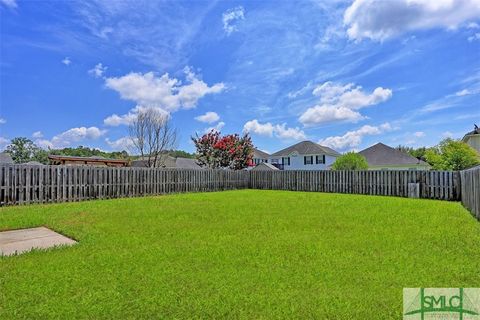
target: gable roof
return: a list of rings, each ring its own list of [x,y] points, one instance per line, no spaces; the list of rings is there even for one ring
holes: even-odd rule
[[[252,149],[254,150],[253,154],[253,158],[263,159],[267,159],[269,155],[269,154],[260,150],[256,148]]]
[[[466,133],[462,139],[462,141],[466,141],[468,137],[471,137],[473,135],[478,135],[476,134],[480,135],[480,128],[476,125],[474,125],[474,130],[467,133]]]
[[[14,162],[10,154],[6,152],[0,152],[0,163],[5,164],[14,164]]]
[[[324,154],[336,156],[340,156],[340,153],[328,147],[320,145],[311,141],[303,141],[301,142],[281,150],[271,155],[274,156],[287,156],[296,151],[299,154]]]
[[[423,165],[428,166],[428,163],[427,163],[401,151],[386,145],[382,143],[378,143],[359,152],[363,156],[365,157],[369,165],[369,166],[390,165]]]
[[[265,162],[257,165],[252,169],[250,170],[261,171],[279,170],[278,168],[273,165],[269,163],[265,163]]]
[[[189,169],[202,169],[202,167],[198,165],[195,159],[188,158],[184,158],[178,157],[175,162],[176,168]]]
[[[197,164],[195,159],[185,158],[180,157],[176,158],[170,156],[166,156],[163,160],[163,168],[168,168],[191,169],[202,169],[202,167]],[[148,159],[146,158],[140,158],[132,161],[131,164],[134,167],[147,167],[148,165]]]

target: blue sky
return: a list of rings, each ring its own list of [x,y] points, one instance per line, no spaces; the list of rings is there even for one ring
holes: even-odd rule
[[[189,137],[215,127],[223,133],[250,132],[257,148],[272,152],[299,141],[308,139],[334,148],[339,151],[358,150],[380,141],[390,145],[429,146],[446,137],[460,138],[480,120],[480,0],[305,1],[39,1],[0,0],[0,71],[0,148],[16,135],[29,137],[42,147],[90,146],[108,150],[129,149],[128,124],[142,108],[155,108],[169,113],[180,134],[179,149],[194,151]]]

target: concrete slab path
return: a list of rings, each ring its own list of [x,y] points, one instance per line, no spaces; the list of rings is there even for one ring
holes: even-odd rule
[[[72,245],[78,242],[53,231],[45,227],[38,227],[36,228],[23,229],[0,232],[0,256],[4,255],[5,256],[24,253],[36,248],[48,248],[61,245]]]

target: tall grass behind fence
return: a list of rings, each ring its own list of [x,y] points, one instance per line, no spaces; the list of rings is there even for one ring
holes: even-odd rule
[[[459,178],[458,172],[448,171],[421,171],[383,170],[381,171],[251,171],[250,187],[254,189],[289,190],[345,193],[407,197],[414,197],[445,200],[459,200]]]
[[[474,168],[466,170],[460,172],[461,180],[461,199],[462,203],[466,208],[470,210],[475,217],[480,220],[480,166]]]
[[[78,166],[40,166],[18,165],[5,165],[0,167],[0,205],[61,202],[128,197],[184,192],[216,191],[248,188],[249,182],[249,173],[245,171],[205,170],[186,170],[151,168],[122,168]]]

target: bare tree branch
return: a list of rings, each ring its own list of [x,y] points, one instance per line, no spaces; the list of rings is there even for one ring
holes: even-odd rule
[[[142,159],[146,160],[148,167],[163,167],[167,156],[166,152],[176,148],[177,140],[177,132],[175,128],[171,127],[169,116],[155,109],[147,109],[140,112],[139,113],[134,121],[133,120],[129,127],[129,134],[135,147],[141,155]]]

